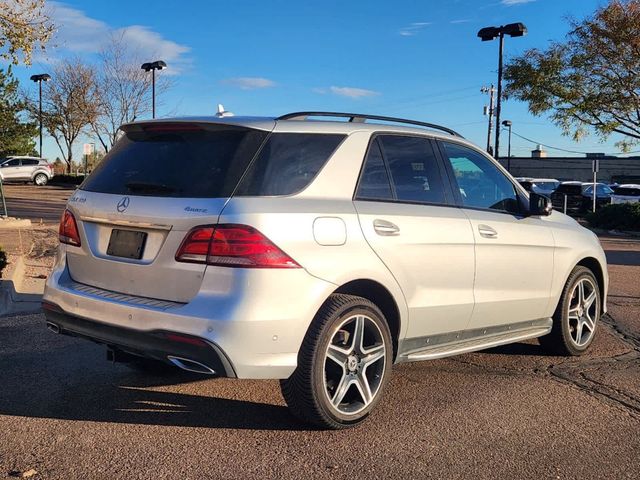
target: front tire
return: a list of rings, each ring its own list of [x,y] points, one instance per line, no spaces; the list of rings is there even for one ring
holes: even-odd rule
[[[601,296],[597,280],[592,271],[585,267],[577,266],[570,274],[553,317],[553,324],[551,332],[547,335],[539,338],[540,344],[550,353],[567,356],[580,356],[589,348],[594,339],[601,312]]]
[[[47,184],[48,180],[48,176],[42,173],[38,173],[34,178],[34,184],[38,186],[43,186]]]
[[[301,420],[323,428],[338,429],[352,427],[364,421],[379,401],[391,370],[393,350],[391,335],[385,317],[376,305],[364,298],[350,295],[336,294],[330,296],[316,315],[308,331],[298,354],[298,365],[291,377],[280,382],[283,397],[293,414]]]

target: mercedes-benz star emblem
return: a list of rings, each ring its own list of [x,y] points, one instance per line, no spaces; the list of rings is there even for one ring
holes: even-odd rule
[[[130,202],[130,198],[126,196],[125,196],[118,202],[117,206],[117,210],[119,213],[123,213],[128,207]]]

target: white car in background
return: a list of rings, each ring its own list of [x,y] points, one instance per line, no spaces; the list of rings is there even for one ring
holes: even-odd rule
[[[611,204],[635,203],[640,202],[640,184],[623,184],[621,185],[617,185],[612,188],[614,192],[611,196]]]
[[[53,176],[53,166],[44,159],[36,157],[24,156],[10,156],[0,162],[0,177],[3,182],[32,182],[36,185],[41,186],[46,185]]]
[[[362,422],[379,402],[393,364],[440,358],[537,337],[544,348],[557,354],[580,355],[592,344],[601,314],[605,313],[608,282],[606,259],[597,237],[572,219],[552,209],[548,199],[535,193],[527,194],[494,159],[449,128],[422,122],[349,113],[301,112],[274,118],[234,117],[177,118],[124,124],[122,137],[69,201],[59,228],[60,248],[42,300],[48,326],[53,332],[79,336],[108,346],[112,360],[153,359],[195,372],[245,379],[281,379],[281,391],[292,412],[301,419],[326,428],[345,428]]]

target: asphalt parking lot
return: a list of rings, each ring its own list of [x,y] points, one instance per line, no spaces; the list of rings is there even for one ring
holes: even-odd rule
[[[106,361],[104,348],[85,341],[54,335],[45,329],[42,314],[0,318],[0,474],[10,477],[34,470],[33,478],[63,479],[88,478],[349,478],[638,478],[640,463],[640,239],[604,238],[612,282],[609,300],[610,314],[605,318],[589,353],[580,359],[546,356],[535,340],[454,358],[396,366],[382,403],[365,424],[352,430],[336,432],[312,430],[290,417],[275,381],[244,381],[209,378],[177,371],[154,376]],[[42,212],[61,207],[64,194],[58,193],[59,206],[50,207],[44,189],[39,201],[28,207]],[[24,198],[36,198],[16,185],[8,204],[18,205]],[[60,210],[47,216],[59,219]]]

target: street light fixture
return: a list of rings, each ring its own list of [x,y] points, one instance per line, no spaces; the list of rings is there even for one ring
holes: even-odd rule
[[[496,118],[496,125],[500,125],[502,89],[503,57],[504,36],[508,35],[512,37],[519,37],[524,36],[527,32],[526,26],[522,23],[514,23],[496,27],[486,27],[479,30],[477,36],[483,41],[490,41],[499,37],[499,52],[498,75],[497,97]],[[496,128],[495,145],[495,157],[499,160],[499,144],[500,128]]]
[[[512,122],[509,120],[504,120],[502,123],[503,126],[507,127],[509,131],[508,148],[507,169],[507,171],[510,171],[511,151],[511,142]]]
[[[143,63],[140,67],[146,72],[152,71],[152,118],[155,118],[155,70],[161,70],[167,67],[166,63],[164,61],[158,60],[159,61]]]
[[[42,159],[42,81],[46,82],[51,79],[50,75],[45,73],[45,74],[32,75],[29,79],[39,84],[39,155]]]

